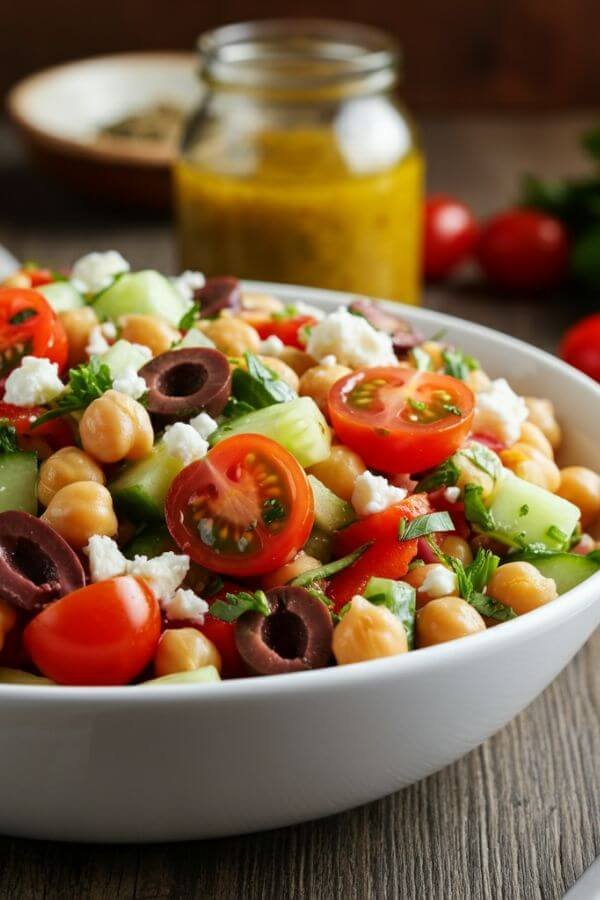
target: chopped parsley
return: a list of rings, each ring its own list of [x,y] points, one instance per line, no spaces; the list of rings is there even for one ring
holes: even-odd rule
[[[525,503],[520,507],[519,512],[519,517],[523,517],[529,514],[529,505]]]
[[[398,529],[398,541],[407,541],[419,538],[435,532],[441,532],[454,531],[455,527],[448,512],[442,511],[419,516],[410,521],[404,518],[399,520]]]
[[[181,318],[178,324],[178,330],[185,332],[189,331],[193,327],[200,317],[200,305],[195,302],[192,305]]]
[[[91,403],[100,397],[108,390],[112,388],[112,377],[109,366],[94,355],[88,363],[81,364],[69,370],[69,382],[64,392],[58,397],[56,406],[36,419],[32,425],[33,429],[46,422],[73,412],[85,409]]]
[[[19,451],[16,430],[6,419],[0,421],[0,453],[7,454],[15,453]]]
[[[444,365],[444,373],[462,381],[466,380],[470,372],[480,368],[478,362],[471,356],[465,354],[459,350],[448,348],[442,351],[442,358]]]
[[[442,487],[455,486],[458,480],[460,473],[458,468],[451,457],[439,466],[424,475],[417,485],[416,490],[419,492],[432,492]]]
[[[483,490],[481,486],[472,483],[465,485],[464,491],[464,509],[467,520],[478,527],[483,531],[492,531],[496,530],[496,525],[493,516],[484,503],[482,498]]]
[[[277,403],[286,402],[296,398],[296,394],[290,386],[260,361],[258,357],[247,351],[244,355],[246,362],[246,369],[236,368],[233,373],[232,380],[232,394],[236,401],[243,403],[252,410],[260,409]]]
[[[226,600],[218,600],[213,603],[210,608],[210,615],[225,622],[231,622],[235,621],[242,615],[247,612],[257,612],[265,616],[270,615],[271,611],[266,595],[263,590],[258,590],[252,593],[242,591],[238,593],[226,593]]]
[[[565,549],[567,547],[569,540],[569,536],[564,532],[556,525],[552,525],[547,528],[546,534],[551,540],[559,544],[562,549]]]
[[[453,570],[457,579],[459,594],[482,615],[500,621],[507,621],[517,616],[512,608],[498,601],[484,592],[485,588],[499,565],[500,559],[490,551],[479,548],[475,558],[471,564],[465,567],[461,561],[443,553],[434,541],[430,539],[429,543],[434,553],[442,562]]]

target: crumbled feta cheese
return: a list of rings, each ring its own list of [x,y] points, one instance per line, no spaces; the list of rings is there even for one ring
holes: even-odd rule
[[[336,356],[332,354],[328,354],[320,360],[320,366],[327,368],[334,368],[337,364],[337,360]]]
[[[112,340],[116,339],[117,335],[117,329],[114,323],[110,321],[106,321],[100,325],[100,330],[103,336],[108,340]]]
[[[459,487],[455,486],[450,486],[445,489],[444,494],[444,498],[450,503],[454,503],[458,501],[461,492]]]
[[[146,362],[153,358],[153,353],[151,349],[147,346],[142,344],[137,343],[133,343],[130,345],[142,354],[144,358],[144,362]]]
[[[476,394],[476,404],[472,430],[476,432],[490,434],[509,446],[515,443],[519,438],[522,424],[528,417],[528,409],[524,400],[515,393],[504,378],[500,378],[491,382],[489,386]]]
[[[72,267],[71,280],[75,288],[83,294],[95,294],[111,285],[117,275],[129,271],[130,265],[118,251],[111,250],[106,252],[93,252],[85,255],[76,261]]]
[[[64,391],[65,386],[58,376],[58,365],[45,358],[41,358],[33,356],[25,356],[21,361],[20,365],[9,374],[5,384],[4,402],[19,406],[30,406],[48,403]]]
[[[190,559],[186,554],[178,555],[170,550],[158,556],[150,559],[145,556],[136,556],[132,561],[128,561],[126,568],[127,573],[141,578],[147,581],[153,592],[159,601],[169,600],[183,581],[189,571]]]
[[[278,357],[284,348],[285,346],[282,340],[275,335],[271,335],[261,342],[259,349],[260,354],[274,357]]]
[[[209,608],[208,603],[197,595],[192,590],[179,588],[171,598],[164,600],[161,605],[168,619],[178,621],[188,620],[198,625],[202,625],[204,621],[204,617]]]
[[[370,471],[366,471],[356,478],[351,500],[353,506],[358,515],[364,516],[380,512],[405,499],[408,493],[405,489],[392,486],[384,477],[373,475]]]
[[[145,380],[139,375],[133,366],[130,366],[125,369],[124,373],[113,380],[113,389],[130,397],[136,400],[140,398],[146,392],[147,388]]]
[[[201,289],[205,283],[205,276],[200,272],[196,271],[186,270],[179,275],[171,279],[171,282],[183,299],[189,302],[193,301],[195,291]]]
[[[101,535],[92,535],[83,551],[89,558],[90,575],[93,582],[101,581],[125,574],[127,565],[127,561],[121,552],[116,542],[109,537]]]
[[[353,367],[395,365],[397,362],[390,336],[373,328],[365,318],[353,315],[345,308],[341,308],[311,328],[305,350],[316,359],[320,360],[330,355],[335,355],[339,363]]]
[[[441,564],[432,564],[428,570],[425,579],[417,591],[426,593],[433,598],[437,598],[447,596],[456,596],[458,588],[456,574]]]
[[[194,427],[189,424],[178,422],[164,429],[163,443],[169,455],[179,458],[186,465],[205,456],[209,448],[208,442],[204,439]]]
[[[110,347],[102,331],[101,326],[95,326],[91,331],[88,339],[88,343],[85,349],[88,356],[101,355],[107,351]]]
[[[201,437],[205,440],[218,428],[218,423],[208,414],[203,412],[189,420],[189,425],[196,430]]]

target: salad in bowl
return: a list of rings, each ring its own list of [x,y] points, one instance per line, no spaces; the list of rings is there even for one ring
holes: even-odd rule
[[[550,399],[516,394],[507,377],[489,378],[485,364],[438,334],[420,334],[391,308],[360,297],[330,311],[248,288],[234,277],[205,278],[193,271],[172,279],[152,270],[133,272],[118,252],[88,253],[62,274],[32,266],[19,270],[0,287],[2,398],[0,402],[0,682],[22,684],[92,686],[197,683],[299,672],[421,652],[434,645],[480,634],[550,603],[598,571],[600,558],[592,533],[600,511],[600,476],[586,466],[556,464],[562,434]]]

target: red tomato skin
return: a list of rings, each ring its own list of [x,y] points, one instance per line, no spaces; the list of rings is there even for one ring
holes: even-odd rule
[[[592,314],[579,321],[564,334],[559,347],[559,355],[563,360],[586,374],[600,383],[600,314]]]
[[[36,288],[51,283],[55,280],[51,270],[46,268],[26,268],[22,271],[29,277],[31,283],[31,287],[35,289]]]
[[[47,677],[63,685],[123,685],[128,683],[146,667],[153,657],[161,633],[161,616],[158,602],[145,581],[129,576],[121,576],[82,588],[50,604],[29,623],[24,632],[25,646],[35,665]]]
[[[427,198],[424,211],[424,270],[426,278],[430,280],[443,279],[471,255],[476,245],[478,234],[478,226],[474,215],[470,208],[457,199],[449,195],[437,194]]]
[[[58,364],[59,370],[63,369],[67,361],[68,353],[68,342],[64,327],[60,319],[46,300],[38,291],[32,289],[10,288],[0,288],[0,344],[3,350],[19,341],[26,340],[31,343],[30,355],[45,357]],[[27,309],[36,310],[35,325],[31,319],[18,326],[10,323],[11,317]]]
[[[238,651],[235,639],[235,622],[228,623],[215,618],[208,613],[205,617],[204,623],[199,629],[216,647],[221,657],[222,663],[222,677],[227,678],[243,677],[246,673],[243,661]]]
[[[564,278],[568,270],[569,254],[569,240],[566,230],[560,221],[536,210],[515,208],[496,215],[483,226],[477,246],[477,259],[488,280],[499,287],[511,290],[543,290],[557,286]]]
[[[411,519],[430,512],[430,505],[426,494],[416,494],[382,512],[370,515],[338,532],[335,542],[336,557],[346,555],[369,541],[374,542],[356,562],[332,578],[327,588],[327,594],[332,601],[335,613],[356,594],[362,593],[369,579],[374,576],[398,580],[406,574],[410,563],[417,553],[417,540],[402,542],[398,540],[398,525],[401,518]]]
[[[263,322],[256,323],[254,326],[263,340],[271,336],[276,336],[286,345],[300,349],[304,349],[305,343],[302,342],[299,336],[300,329],[316,324],[317,320],[313,317],[308,315],[304,315],[291,318],[275,319],[270,319]]]
[[[18,437],[25,438],[31,437],[40,438],[46,441],[54,451],[75,444],[75,439],[73,429],[67,419],[59,418],[50,421],[32,430],[32,420],[40,416],[47,410],[43,406],[23,407],[10,404],[0,401],[0,419],[7,420],[15,429]]]

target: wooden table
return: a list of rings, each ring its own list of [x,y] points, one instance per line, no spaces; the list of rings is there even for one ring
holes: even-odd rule
[[[559,898],[600,852],[600,634],[596,634],[552,686],[507,728],[458,763],[397,795],[333,818],[275,832],[218,841],[146,847],[97,847],[62,845],[5,838],[0,841],[0,896],[8,898],[214,898],[229,900],[264,898],[441,898]],[[61,265],[88,250],[116,247],[136,266],[175,269],[169,227],[163,220],[99,211],[29,172],[18,148],[5,131],[0,132],[0,239],[20,257]],[[519,175],[528,170],[550,175],[584,167],[577,150],[577,134],[592,117],[567,115],[559,117],[429,119],[423,128],[432,188],[457,192],[483,214],[510,202],[516,195]],[[550,349],[573,312],[571,303],[494,297],[472,284],[427,291],[426,303],[496,327]]]

